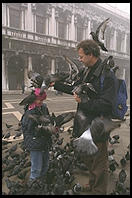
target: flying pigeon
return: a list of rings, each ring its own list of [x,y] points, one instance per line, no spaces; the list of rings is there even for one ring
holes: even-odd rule
[[[66,80],[71,80],[72,82],[76,80],[78,77],[79,72],[79,68],[78,68],[77,64],[68,57],[64,55],[62,56],[66,59],[65,60],[69,65],[69,71],[70,69],[69,74],[69,78]]]
[[[37,96],[33,93],[35,92],[31,92],[31,94],[24,98],[19,104],[21,106],[25,105],[29,105],[33,103],[35,101],[36,97]]]
[[[43,77],[38,73],[33,71],[29,71],[28,73],[28,77],[31,81],[31,85],[32,83],[31,87],[40,88],[43,82]]]
[[[108,51],[104,45],[105,44],[101,41],[104,41],[104,35],[107,24],[109,22],[110,18],[108,18],[102,22],[98,27],[96,31],[97,32],[90,32],[90,34],[91,34],[94,41],[100,46],[103,51]]]
[[[70,121],[74,118],[75,114],[75,112],[65,112],[67,113],[63,113],[57,116],[54,115],[56,114],[52,114],[52,118],[54,116],[55,123],[57,127],[60,127],[64,124]]]

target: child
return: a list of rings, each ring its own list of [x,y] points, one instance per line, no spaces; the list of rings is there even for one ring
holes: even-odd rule
[[[45,92],[41,95],[39,95],[40,91],[40,88],[36,88],[34,92],[35,98],[35,99],[32,104],[28,105],[28,108],[24,114],[21,121],[24,138],[24,143],[26,150],[30,151],[31,166],[31,170],[29,183],[34,181],[38,178],[39,178],[43,177],[46,173],[48,169],[49,163],[49,148],[51,141],[51,132],[55,131],[53,126],[48,128],[46,125],[42,127],[42,123],[38,122],[35,118],[36,115],[37,117],[44,116],[50,120],[50,117],[48,109],[46,104],[42,102],[46,99],[46,92]],[[48,137],[47,135],[45,136],[46,133],[48,132]]]

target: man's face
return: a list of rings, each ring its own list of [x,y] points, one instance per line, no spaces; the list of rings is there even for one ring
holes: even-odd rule
[[[93,65],[92,63],[92,59],[93,55],[91,54],[92,55],[87,55],[85,54],[83,49],[81,47],[78,51],[79,59],[79,61],[83,63],[86,67],[89,67]]]

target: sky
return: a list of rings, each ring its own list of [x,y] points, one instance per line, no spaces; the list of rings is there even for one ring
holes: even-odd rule
[[[130,15],[130,3],[109,3],[110,5],[116,7],[121,10],[125,12]]]

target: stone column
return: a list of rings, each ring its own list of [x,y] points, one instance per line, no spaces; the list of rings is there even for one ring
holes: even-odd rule
[[[54,74],[55,72],[55,59],[52,58],[51,63],[51,74]],[[54,89],[54,87],[50,87],[49,90],[53,91]]]
[[[30,84],[31,86],[30,81],[28,77],[28,72],[31,71],[32,71],[32,57],[30,55],[28,58],[28,68],[25,69],[25,78],[26,80],[25,85],[26,83],[29,88]]]
[[[88,24],[88,37],[87,35],[88,39],[91,39],[92,38],[90,34],[91,30],[91,21],[89,19]]]
[[[7,84],[6,79],[6,70],[5,57],[4,53],[2,53],[2,90],[6,90],[7,89],[7,85],[5,84]]]
[[[127,34],[125,32],[123,36],[122,34],[123,38],[121,44],[121,51],[125,53],[126,53],[127,39]]]
[[[51,62],[51,74],[54,74],[55,72],[55,59],[52,59]]]
[[[28,31],[33,31],[33,16],[32,12],[31,3],[28,3],[28,10],[26,10],[26,20],[25,29]]]
[[[113,44],[113,50],[117,51],[116,50],[117,46],[117,31],[115,29],[114,31]]]
[[[2,3],[2,25],[6,26],[6,15],[7,17],[6,8],[6,4],[4,3]]]
[[[55,14],[55,7],[52,7],[51,12],[52,10],[51,16],[49,22],[50,27],[49,30],[50,32],[49,33],[50,35],[55,37],[56,35],[56,27]]]
[[[125,77],[126,71],[124,67],[123,70],[122,79],[125,80]]]
[[[23,31],[24,29],[24,19],[25,15],[24,14],[24,10],[22,10],[21,15],[22,22],[22,26],[21,27]]]
[[[75,40],[75,28],[74,17],[74,13],[71,17],[71,24],[70,33],[69,37],[70,35],[70,40],[76,41]]]

